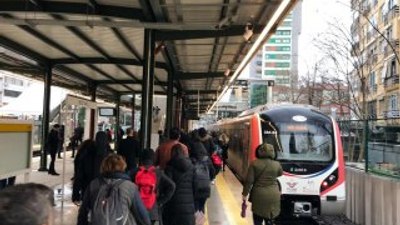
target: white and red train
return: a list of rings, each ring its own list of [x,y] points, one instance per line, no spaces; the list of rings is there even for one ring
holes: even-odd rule
[[[255,159],[255,148],[262,143],[268,143],[274,146],[277,158],[284,170],[284,174],[278,179],[282,195],[282,213],[299,216],[316,215],[333,215],[343,213],[345,206],[345,173],[343,151],[338,124],[334,119],[323,114],[311,106],[287,104],[283,105],[266,105],[245,112],[239,117],[219,122],[210,128],[229,136],[228,164],[242,180],[245,176],[250,162]]]

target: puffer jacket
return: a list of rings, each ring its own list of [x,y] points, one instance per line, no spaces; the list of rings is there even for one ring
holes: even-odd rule
[[[279,162],[273,160],[275,155],[273,146],[269,144],[264,144],[259,152],[258,158],[250,164],[248,171],[247,177],[244,184],[242,195],[246,196],[250,193],[250,200],[252,203],[252,210],[254,214],[266,218],[272,219],[278,216],[280,212],[280,193],[277,178],[282,175],[283,171]]]
[[[143,204],[141,199],[136,185],[130,181],[130,177],[123,173],[114,173],[110,174],[104,175],[92,181],[85,193],[82,204],[79,210],[78,217],[78,221],[77,225],[89,225],[88,218],[88,214],[93,207],[97,197],[100,188],[104,183],[104,181],[114,183],[112,184],[116,183],[120,180],[124,180],[119,186],[119,190],[121,194],[122,198],[121,204],[123,205],[123,209],[130,212],[126,225],[150,225],[151,223],[147,210]]]
[[[195,223],[194,213],[195,213],[194,203],[193,188],[193,166],[189,158],[185,157],[177,157],[171,159],[167,165],[165,172],[175,183],[176,187],[175,192],[170,201],[166,204],[164,209],[163,216],[164,225],[194,225]]]

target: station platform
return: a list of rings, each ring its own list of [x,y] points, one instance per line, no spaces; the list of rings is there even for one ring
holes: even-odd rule
[[[250,205],[247,209],[247,217],[242,219],[240,215],[241,205],[241,196],[242,186],[232,172],[227,168],[225,172],[220,172],[217,177],[215,183],[211,188],[211,196],[207,202],[206,213],[207,220],[205,225],[249,225],[253,224],[251,214]],[[79,206],[75,205],[71,200],[72,189],[73,165],[73,159],[70,152],[67,152],[65,158],[56,160],[56,170],[61,176],[53,176],[49,175],[45,172],[41,172],[37,171],[40,161],[40,157],[34,157],[32,164],[33,171],[31,172],[29,182],[41,183],[50,187],[54,190],[56,203],[55,210],[56,211],[55,220],[55,225],[75,225],[76,223]],[[24,176],[18,176],[16,182],[21,183],[25,182]],[[62,189],[63,179],[65,184],[64,195],[62,195]],[[62,167],[65,162],[65,172],[63,177]]]

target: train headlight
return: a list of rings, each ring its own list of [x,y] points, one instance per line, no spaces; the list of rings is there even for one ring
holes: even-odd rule
[[[332,186],[337,182],[338,178],[338,169],[337,169],[333,172],[323,180],[322,184],[321,182],[320,192],[322,192],[326,190]]]

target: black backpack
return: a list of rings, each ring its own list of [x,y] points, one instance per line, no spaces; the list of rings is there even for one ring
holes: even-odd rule
[[[201,198],[208,198],[210,195],[210,183],[211,183],[209,171],[208,166],[208,157],[206,156],[201,160],[196,160],[194,164],[194,196],[196,199]]]
[[[100,187],[98,191],[92,208],[89,212],[88,219],[89,224],[94,225],[124,225],[128,222],[129,211],[124,211],[123,207],[121,195],[119,187],[125,180],[120,179],[115,182],[105,180],[101,178],[100,183]]]

